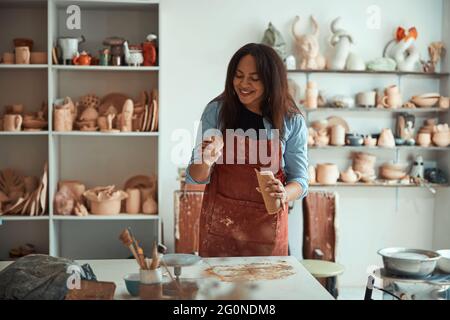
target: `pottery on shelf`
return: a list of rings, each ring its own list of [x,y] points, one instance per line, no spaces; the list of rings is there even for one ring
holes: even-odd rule
[[[22,128],[23,118],[21,115],[17,114],[5,114],[3,118],[3,130],[6,131],[21,131]]]
[[[356,95],[356,104],[357,106],[370,107],[374,107],[376,104],[376,91],[369,91],[367,92],[361,92]]]
[[[328,135],[328,134],[327,130],[323,129],[318,132],[315,138],[315,146],[319,147],[323,147],[329,145],[330,139],[330,138]]]
[[[354,171],[358,171],[362,174],[362,178],[365,177],[371,177],[375,175],[375,170],[376,156],[373,155],[368,153],[367,153],[358,152],[353,155],[353,162],[352,167]]]
[[[378,146],[388,148],[394,148],[395,146],[395,139],[391,129],[387,128],[383,128],[385,129],[382,129],[380,136],[378,140]]]
[[[402,101],[402,97],[399,89],[397,85],[393,85],[388,87],[385,89],[385,95],[382,100],[383,107],[395,109],[396,108],[401,108],[403,103]]]
[[[340,174],[337,165],[332,163],[324,163],[320,164],[317,164],[316,169],[316,179],[319,184],[329,185],[336,184]]]
[[[18,64],[30,64],[30,51],[29,47],[25,46],[20,46],[22,47],[16,47],[15,50],[15,63]]]
[[[313,165],[309,165],[308,170],[309,183],[312,184],[316,183],[317,182],[316,177],[316,169]]]
[[[86,51],[82,51],[82,52],[78,54],[74,57],[72,59],[72,63],[75,65],[90,65],[92,60],[92,58]]]
[[[317,87],[317,83],[313,81],[309,81],[307,85],[307,86],[305,94],[305,108],[310,109],[316,109],[318,106],[318,100],[319,92]]]
[[[450,105],[450,97],[442,97],[442,95],[439,99],[438,106],[439,104],[439,108],[444,109],[449,109]]]
[[[365,137],[364,140],[364,145],[369,147],[373,147],[377,145],[377,139],[372,137],[372,136],[368,135],[370,136]]]
[[[124,47],[125,60],[128,65],[131,66],[140,66],[144,61],[142,50],[138,49],[130,49],[127,41],[125,41],[123,45]]]
[[[345,145],[345,128],[341,125],[337,124],[339,125],[336,125],[332,126],[331,131],[331,137],[330,144],[336,146],[341,146]]]
[[[310,17],[314,30],[312,34],[308,34],[302,35],[296,30],[296,28],[300,21],[300,17],[296,16],[292,25],[291,29],[295,40],[294,51],[297,61],[299,61],[299,65],[300,69],[305,70],[321,70],[325,68],[326,64],[325,58],[321,55],[320,50],[319,39],[319,27],[317,22],[313,16]]]
[[[123,132],[127,132],[132,131],[132,122],[134,109],[134,105],[132,100],[131,99],[127,99],[124,104],[122,109],[122,113],[119,115],[118,122],[118,128]]]
[[[433,134],[432,139],[433,142],[436,146],[441,147],[448,147],[450,144],[450,131],[445,132],[445,131],[441,132],[437,132]]]
[[[346,144],[350,146],[359,146],[363,145],[364,141],[363,137],[361,135],[355,134],[347,134],[345,140]]]
[[[98,215],[115,215],[120,213],[121,209],[121,201],[128,197],[127,193],[121,190],[115,190],[115,186],[111,186],[101,187],[97,187],[86,191],[83,194],[90,204],[90,210],[91,214]]]
[[[31,52],[30,57],[30,63],[33,64],[47,64],[47,52]]]
[[[358,182],[361,178],[361,173],[357,171],[354,171],[350,165],[347,170],[340,173],[340,180],[346,183],[353,183]]]
[[[431,133],[422,132],[417,134],[416,142],[419,146],[424,147],[429,147],[431,144]]]
[[[141,209],[141,193],[139,189],[135,188],[130,188],[125,190],[128,195],[128,197],[126,200],[126,213],[131,214],[136,214],[140,213]]]
[[[417,30],[414,26],[408,30],[403,29],[402,27],[398,27],[396,31],[396,35],[394,39],[388,42],[384,50],[384,57],[392,58],[396,61],[398,70],[407,72],[416,71],[418,68],[420,60],[420,54],[415,44],[418,34]]]
[[[412,97],[411,100],[417,107],[422,108],[430,108],[434,106],[439,102],[440,96],[438,93],[427,93],[429,94],[424,94]]]
[[[384,163],[381,167],[380,165],[379,173],[381,178],[388,180],[400,180],[406,177],[407,174],[406,169],[408,165],[406,164],[400,164]]]

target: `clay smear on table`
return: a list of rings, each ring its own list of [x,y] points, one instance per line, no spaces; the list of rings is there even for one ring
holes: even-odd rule
[[[217,277],[222,281],[226,282],[247,281],[272,280],[284,278],[295,274],[293,267],[288,264],[287,262],[282,260],[278,262],[272,263],[268,262],[264,263],[251,263],[240,265],[223,265],[213,266],[205,270],[208,275]]]

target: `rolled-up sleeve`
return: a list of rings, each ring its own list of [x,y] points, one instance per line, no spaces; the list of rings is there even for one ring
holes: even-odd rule
[[[301,199],[307,195],[308,189],[308,165],[307,146],[308,130],[303,116],[299,114],[289,120],[290,126],[289,135],[286,141],[285,154],[284,152],[285,170],[287,178],[287,183],[292,182],[298,182],[302,188],[302,193],[297,199]]]
[[[200,127],[198,128],[197,137],[196,141],[194,142],[194,146],[189,164],[186,170],[186,183],[191,184],[208,184],[210,181],[210,177],[203,181],[197,181],[193,179],[189,172],[191,164],[193,164],[195,160],[199,160],[201,156],[199,151],[204,137],[209,134],[206,132],[214,129],[218,129],[218,118],[220,106],[218,101],[213,101],[207,105],[205,109],[202,114],[200,122]]]

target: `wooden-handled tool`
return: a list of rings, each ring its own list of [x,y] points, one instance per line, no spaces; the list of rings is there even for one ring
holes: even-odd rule
[[[129,248],[137,262],[140,267],[142,268],[144,267],[141,262],[141,260],[138,255],[138,253],[134,245],[132,237],[128,229],[124,229],[126,230],[123,230],[119,237],[119,238],[124,245]]]

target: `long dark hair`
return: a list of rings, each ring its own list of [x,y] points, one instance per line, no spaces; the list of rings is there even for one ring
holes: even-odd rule
[[[288,85],[286,69],[281,59],[273,48],[263,44],[249,43],[240,48],[233,56],[229,62],[224,92],[214,100],[221,100],[223,104],[219,116],[219,121],[221,130],[230,129],[237,129],[238,123],[238,113],[241,103],[234,89],[233,82],[239,62],[245,55],[250,55],[255,58],[258,75],[262,82],[264,87],[264,91],[261,106],[262,116],[271,121],[273,128],[280,130],[280,137],[283,137],[284,131],[284,119],[286,116],[290,117],[300,112],[288,90]]]

